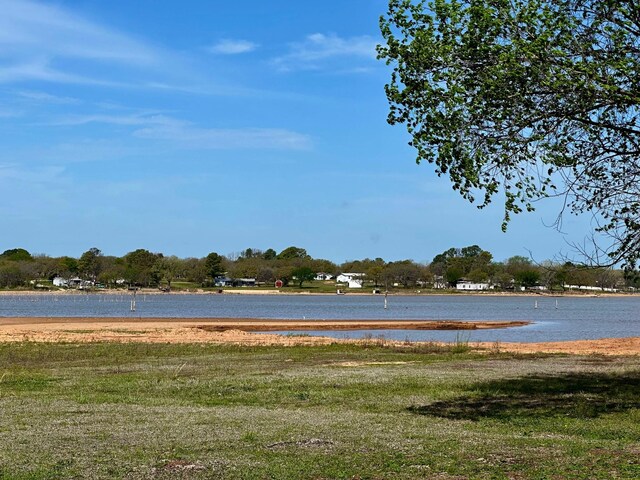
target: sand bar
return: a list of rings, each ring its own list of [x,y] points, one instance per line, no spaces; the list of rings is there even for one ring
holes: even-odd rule
[[[268,333],[252,333],[252,331],[285,330],[294,331],[294,322],[302,332],[307,324],[313,330],[320,330],[318,321],[269,321],[254,319],[203,319],[131,318],[13,318],[0,318],[0,342],[65,342],[74,343],[97,342],[192,343],[289,346],[298,345],[325,345],[335,343],[345,343],[360,344],[372,341],[380,345],[408,346],[407,342],[384,340],[340,339],[317,336],[283,335]],[[529,343],[471,343],[470,347],[483,351],[493,351],[523,353],[551,353],[617,355],[640,355],[640,337],[631,337],[559,342]],[[390,323],[396,325],[400,324],[410,329],[417,329],[416,324],[426,327],[427,321],[399,321],[395,322],[370,320],[366,321],[328,321],[325,326],[331,326],[340,330],[344,323],[373,331],[372,323],[382,329],[388,329]],[[478,328],[490,328],[496,322],[471,322]],[[505,329],[512,322],[498,322]],[[421,342],[410,342],[413,346]],[[459,324],[463,322],[443,322]],[[429,322],[436,325],[442,322]]]
[[[165,326],[194,326],[209,331],[216,331],[237,330],[251,332],[284,331],[327,331],[360,330],[462,330],[493,329],[523,326],[532,323],[527,321],[482,321],[426,320],[300,320],[278,319],[234,318],[159,318],[73,317],[0,317],[0,328],[11,326],[29,326],[63,324],[68,325],[111,324],[118,326],[131,323],[146,326],[160,325]]]

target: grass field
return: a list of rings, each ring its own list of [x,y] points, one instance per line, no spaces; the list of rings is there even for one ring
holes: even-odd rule
[[[640,478],[640,357],[519,356],[497,353],[479,355],[456,346],[450,349],[425,346],[407,349],[346,345],[315,347],[243,347],[200,345],[105,344],[0,344],[0,479],[117,478],[304,478],[447,479],[480,478],[548,479],[553,478]]]

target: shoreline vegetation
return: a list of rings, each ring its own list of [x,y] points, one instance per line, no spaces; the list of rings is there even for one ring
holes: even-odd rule
[[[9,249],[0,254],[0,288],[15,291],[41,290],[50,291],[61,289],[107,291],[111,289],[147,289],[165,292],[183,291],[196,292],[234,292],[271,294],[275,292],[329,294],[343,293],[354,294],[389,291],[394,294],[420,294],[424,291],[439,294],[480,292],[497,293],[567,294],[570,290],[592,294],[624,292],[637,292],[640,287],[640,272],[562,262],[545,261],[539,264],[523,256],[515,256],[502,261],[495,261],[492,254],[475,245],[461,248],[451,248],[435,256],[431,262],[417,262],[410,259],[385,262],[383,258],[351,260],[338,264],[326,259],[313,258],[304,248],[291,246],[278,253],[272,249],[263,250],[249,248],[226,256],[213,252],[202,258],[180,258],[139,248],[120,257],[105,255],[97,248],[91,248],[79,257],[50,257],[43,254],[33,255],[23,248]]]

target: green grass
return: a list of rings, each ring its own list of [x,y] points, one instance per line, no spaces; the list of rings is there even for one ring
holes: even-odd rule
[[[0,344],[0,479],[117,478],[400,478],[526,478],[640,478],[640,357],[609,358],[548,355],[522,356],[494,353],[483,355],[470,352],[462,341],[448,348],[429,346],[384,347],[373,341],[364,346],[336,345],[317,347],[246,347],[195,345],[97,344]]]

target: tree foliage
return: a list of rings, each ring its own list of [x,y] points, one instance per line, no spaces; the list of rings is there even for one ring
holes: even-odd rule
[[[225,271],[223,264],[224,258],[215,252],[211,252],[206,256],[205,263],[206,275],[212,279],[210,280],[215,280],[216,277],[223,274]]]
[[[86,276],[95,280],[101,272],[101,262],[102,252],[97,248],[93,247],[87,251],[82,254],[78,262],[78,269],[80,273]]]
[[[305,249],[298,247],[292,246],[285,249],[278,254],[276,258],[280,260],[301,259],[310,259],[310,257]]]
[[[145,286],[157,285],[159,282],[159,274],[156,268],[156,261],[164,256],[160,253],[153,253],[145,249],[138,249],[128,253],[123,258],[126,266],[125,273],[125,278],[131,284]]]
[[[492,255],[490,252],[484,250],[477,245],[473,245],[468,247],[458,248],[451,248],[435,256],[431,264],[431,271],[435,274],[444,277],[450,285],[454,285],[463,278],[467,278],[474,281],[486,281],[493,272]]]
[[[564,196],[566,206],[574,213],[591,212],[596,222],[595,229],[608,243],[596,248],[596,261],[613,264],[621,261],[632,268],[640,256],[640,73],[640,8],[636,0],[436,0],[432,1],[390,0],[387,14],[381,18],[381,28],[386,44],[378,47],[379,56],[394,67],[386,92],[390,104],[389,123],[406,125],[419,161],[434,163],[437,175],[448,175],[455,190],[472,203],[480,195],[479,208],[488,205],[496,195],[504,196],[504,230],[511,214],[533,209],[532,201],[551,195]]]
[[[26,250],[22,248],[16,248],[14,249],[5,250],[0,256],[0,259],[17,262],[20,261],[32,261],[32,255]]]
[[[295,278],[296,282],[301,289],[304,282],[312,281],[315,277],[315,271],[307,266],[302,266],[297,268],[296,268],[291,272],[292,278]]]

